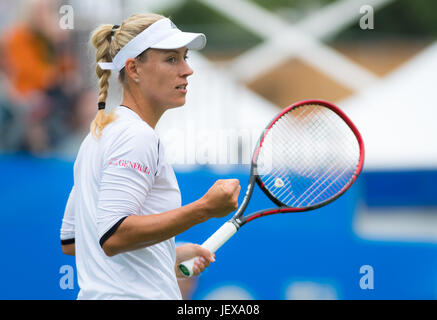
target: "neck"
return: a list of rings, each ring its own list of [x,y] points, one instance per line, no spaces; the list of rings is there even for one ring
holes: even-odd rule
[[[160,109],[155,107],[149,102],[145,100],[142,96],[134,94],[126,90],[125,90],[123,94],[123,98],[121,104],[129,108],[138,114],[142,120],[146,122],[149,126],[155,129],[157,123],[164,112],[164,111]]]

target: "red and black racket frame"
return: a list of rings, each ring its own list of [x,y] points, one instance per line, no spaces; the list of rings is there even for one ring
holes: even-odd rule
[[[336,106],[331,103],[321,100],[303,100],[289,106],[280,112],[267,126],[264,130],[257,143],[252,158],[251,165],[250,176],[246,193],[240,206],[230,221],[235,225],[238,229],[248,222],[261,217],[274,214],[282,213],[301,212],[313,210],[324,206],[336,200],[348,190],[356,180],[358,176],[361,172],[364,164],[364,144],[361,136],[358,130],[351,120]],[[307,105],[313,105],[315,104],[326,107],[334,112],[343,119],[356,136],[359,146],[360,154],[358,164],[349,182],[339,191],[334,195],[326,200],[311,206],[303,207],[289,207],[276,198],[264,185],[263,181],[257,173],[257,159],[265,137],[276,121],[280,119],[285,114],[294,109]],[[266,209],[249,214],[251,215],[242,216],[252,195],[255,182],[271,201],[277,205],[277,208]]]

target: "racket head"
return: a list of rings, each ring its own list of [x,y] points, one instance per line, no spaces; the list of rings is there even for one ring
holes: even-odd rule
[[[337,199],[349,189],[361,172],[364,164],[364,143],[358,130],[345,113],[332,103],[322,100],[304,100],[289,106],[276,115],[267,126],[260,137],[253,154],[251,166],[251,183],[255,182],[271,201],[279,207],[259,211],[242,218],[242,210],[238,210],[235,216],[240,225],[259,217],[279,213],[306,211],[317,209],[330,203]]]

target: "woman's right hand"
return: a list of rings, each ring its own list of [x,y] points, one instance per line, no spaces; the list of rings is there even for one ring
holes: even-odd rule
[[[241,187],[238,179],[227,179],[223,180],[217,180],[214,184],[202,198],[203,202],[204,201],[207,212],[209,218],[216,217],[216,218],[223,217],[227,215],[238,208],[238,198]]]

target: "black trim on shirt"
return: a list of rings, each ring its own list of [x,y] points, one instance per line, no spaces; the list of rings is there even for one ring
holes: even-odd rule
[[[125,105],[121,105],[119,106],[125,107],[131,110],[132,112],[133,110],[131,108]]]
[[[75,243],[75,238],[73,238],[69,239],[61,240],[61,245],[67,245]]]
[[[116,223],[101,237],[99,242],[101,247],[103,247],[103,245],[116,231],[121,224],[128,216],[126,216],[122,218]]]

